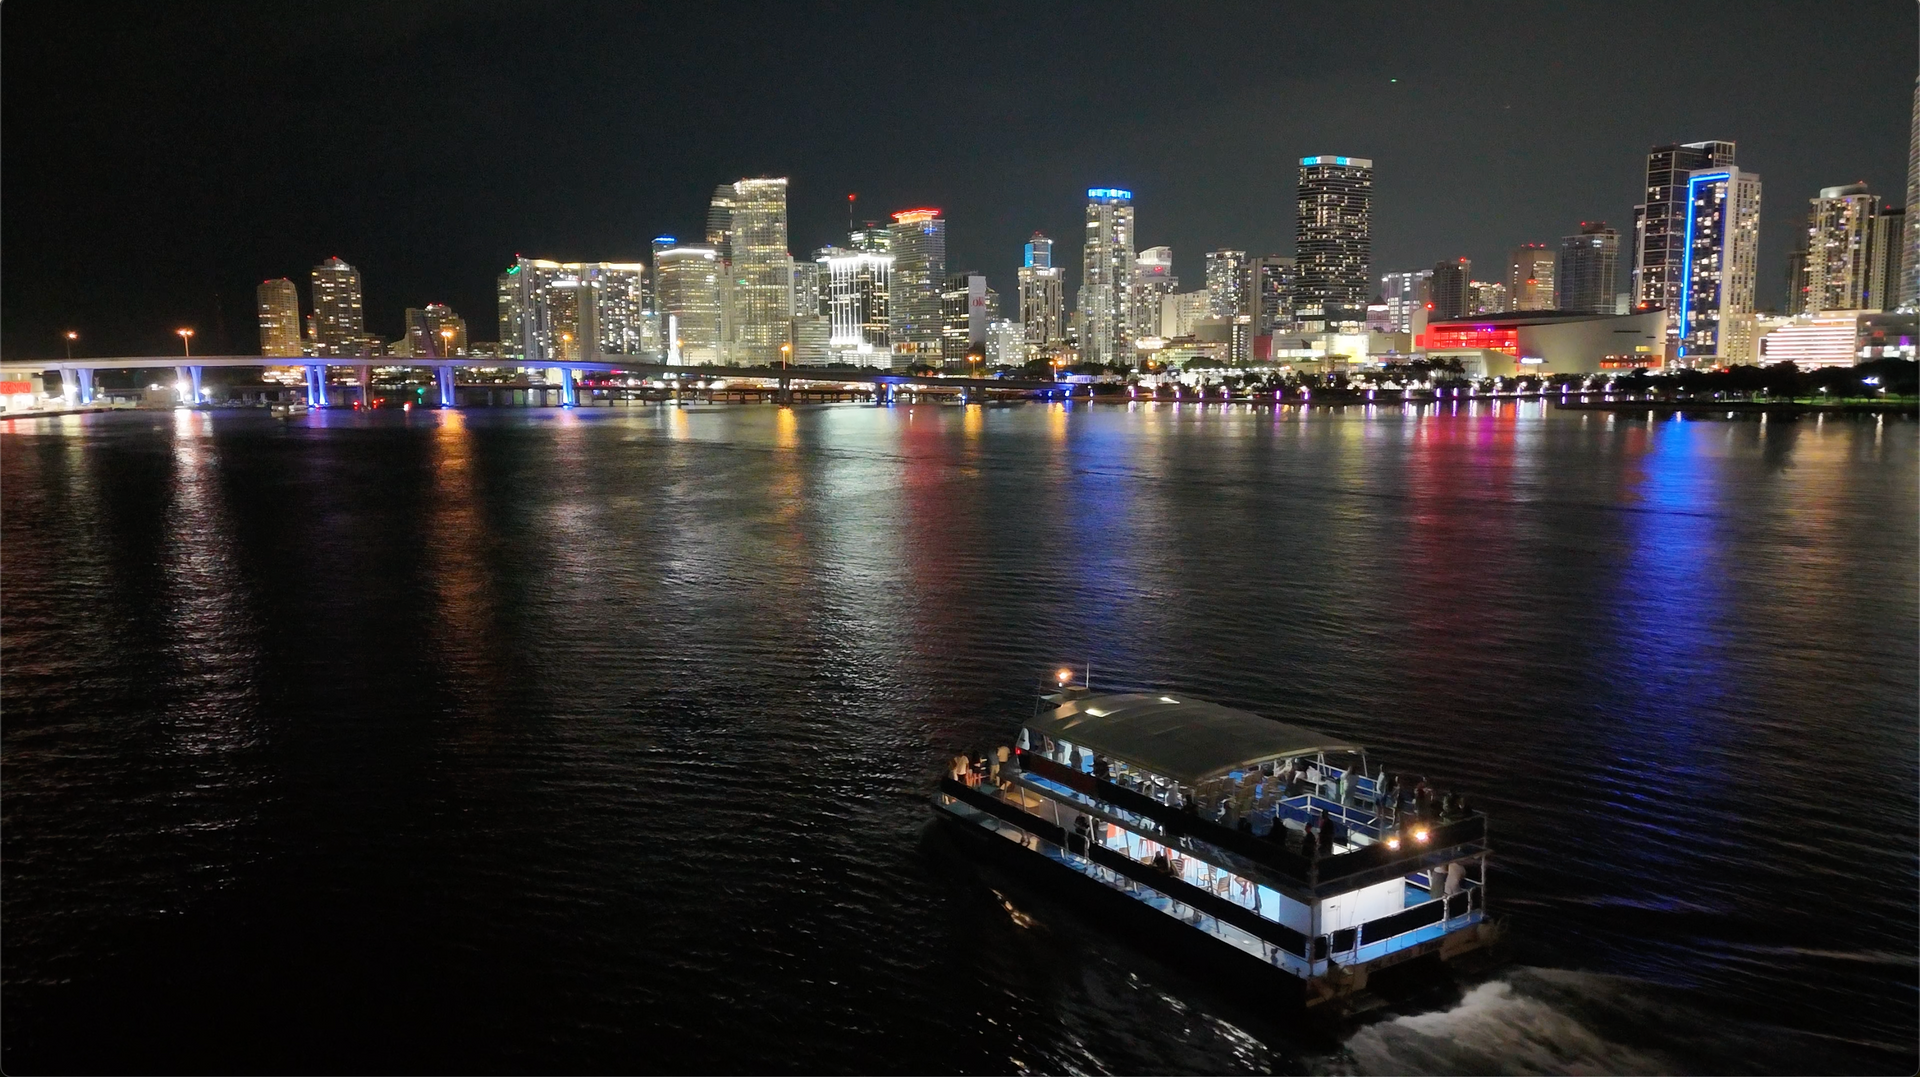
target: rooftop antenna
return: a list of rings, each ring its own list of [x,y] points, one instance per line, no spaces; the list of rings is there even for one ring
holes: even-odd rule
[[[857,196],[857,193],[850,192],[847,197],[848,209],[848,224],[847,231],[849,244],[852,240],[854,214],[854,207]]]

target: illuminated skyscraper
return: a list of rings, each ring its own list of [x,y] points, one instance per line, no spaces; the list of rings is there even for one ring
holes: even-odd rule
[[[1563,238],[1554,274],[1554,309],[1595,314],[1613,314],[1615,306],[1615,291],[1618,272],[1618,233],[1604,222],[1582,222],[1580,234]]]
[[[1250,313],[1247,252],[1232,250],[1217,250],[1205,254],[1205,283],[1209,296],[1209,316],[1230,319],[1237,315]]]
[[[1875,288],[1871,281],[1872,245],[1877,205],[1864,182],[1821,189],[1819,196],[1811,200],[1806,255],[1807,313],[1866,309]]]
[[[1382,294],[1388,309],[1387,318],[1391,332],[1414,333],[1416,308],[1422,311],[1420,321],[1424,324],[1424,306],[1430,299],[1430,284],[1433,273],[1430,269],[1416,272],[1389,273],[1381,276]]]
[[[1081,329],[1080,354],[1083,361],[1132,364],[1135,334],[1131,325],[1133,285],[1136,265],[1135,238],[1135,212],[1130,191],[1112,188],[1094,188],[1087,191],[1086,222],[1083,252],[1083,278],[1076,305]]]
[[[1675,310],[1679,304],[1690,202],[1687,189],[1691,172],[1734,165],[1736,145],[1730,141],[1707,141],[1685,144],[1672,144],[1653,148],[1648,155],[1644,190],[1645,202],[1636,207],[1635,254],[1631,291],[1636,310]],[[1669,336],[1679,333],[1677,319],[1669,319]]]
[[[706,233],[706,245],[714,251],[721,262],[730,261],[731,253],[732,216],[735,194],[735,184],[724,183],[717,186],[710,201]]]
[[[1901,246],[1899,277],[1901,282],[1898,303],[1900,309],[1911,309],[1920,304],[1920,78],[1916,78],[1911,124],[1909,159],[1904,227],[1904,241]]]
[[[656,302],[662,333],[661,349],[669,362],[679,365],[707,365],[721,362],[721,280],[723,271],[717,252],[708,247],[673,247],[656,253]]]
[[[1256,336],[1267,336],[1290,330],[1295,320],[1294,308],[1296,288],[1297,262],[1293,257],[1266,256],[1252,259],[1249,270],[1250,283],[1254,308],[1253,331]]]
[[[1178,291],[1178,279],[1172,272],[1172,256],[1170,246],[1155,246],[1141,251],[1136,255],[1132,324],[1137,339],[1165,336],[1161,330],[1161,306],[1165,297]]]
[[[1756,358],[1753,311],[1762,185],[1758,176],[1730,166],[1695,170],[1686,178],[1686,203],[1690,210],[1683,234],[1682,282],[1677,319],[1678,355],[1689,362],[1752,363]]]
[[[892,365],[890,302],[890,279],[895,260],[892,254],[831,248],[821,250],[816,259],[829,326],[828,353],[831,360],[885,368]]]
[[[868,221],[862,227],[852,230],[849,234],[849,249],[865,253],[892,254],[892,229],[881,226],[878,222]]]
[[[340,357],[370,354],[371,348],[365,329],[360,275],[356,268],[333,256],[312,270],[312,292],[314,307],[312,353],[317,356]]]
[[[435,303],[422,308],[407,308],[404,317],[404,336],[399,354],[419,358],[465,355],[469,351],[466,323],[446,305]]]
[[[517,338],[502,338],[502,354],[536,366],[565,361],[590,361],[599,355],[647,355],[644,331],[648,303],[645,266],[638,263],[562,263],[550,260],[521,258],[502,277],[501,332],[517,331]]]
[[[1036,231],[1024,246],[1023,265],[1028,267],[1045,268],[1053,268],[1052,250],[1053,240]]]
[[[1507,313],[1512,310],[1511,298],[1505,285],[1500,282],[1470,281],[1468,285],[1467,313],[1471,316]]]
[[[893,257],[891,288],[889,300],[892,323],[892,345],[898,366],[905,367],[921,362],[938,362],[941,357],[941,288],[946,276],[946,224],[938,209],[911,209],[894,214],[889,240]]]
[[[1543,244],[1526,244],[1512,250],[1509,255],[1506,291],[1512,311],[1531,311],[1552,309],[1555,298],[1554,278],[1555,254]]]
[[[1030,349],[1062,343],[1065,333],[1063,271],[1052,264],[1052,240],[1037,231],[1024,246],[1023,265],[1017,270],[1018,316],[1024,336],[1024,342]]]
[[[781,360],[781,345],[789,343],[791,308],[791,257],[787,248],[787,178],[742,179],[730,186],[725,234],[733,349],[728,361],[765,366]],[[722,199],[716,194],[716,211]]]
[[[985,276],[977,273],[964,272],[950,275],[945,279],[942,291],[942,323],[943,361],[950,366],[964,364],[970,350],[984,347],[987,325],[998,313],[989,307],[989,294]]]
[[[303,355],[298,289],[290,279],[281,278],[262,282],[256,289],[257,308],[261,348],[262,356],[295,357]]]
[[[1370,280],[1372,160],[1337,156],[1314,156],[1301,159],[1296,207],[1297,315],[1304,331],[1317,333],[1363,324]]]

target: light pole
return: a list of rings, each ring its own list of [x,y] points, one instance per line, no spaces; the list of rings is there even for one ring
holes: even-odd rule
[[[66,358],[69,363],[72,359],[72,350],[73,344],[78,336],[77,332],[70,330],[64,333],[64,341],[66,352]]]
[[[183,342],[184,355],[187,359],[191,357],[190,343],[195,331],[190,328],[180,328],[175,331],[181,338]]]
[[[451,347],[451,342],[455,334],[453,330],[449,329],[441,329],[439,333],[443,341],[443,348],[442,357],[444,358],[452,356]]]
[[[790,343],[784,343],[780,346],[781,358],[781,365],[784,370],[790,365],[789,361],[789,357],[792,347]]]

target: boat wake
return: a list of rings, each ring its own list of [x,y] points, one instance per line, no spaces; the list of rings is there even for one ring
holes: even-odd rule
[[[1905,1072],[1902,1050],[1890,1044],[1848,1041],[1704,1010],[1680,990],[1630,978],[1523,966],[1469,988],[1455,1005],[1441,1011],[1395,1016],[1359,1028],[1321,1069],[1333,1073],[1612,1073],[1729,1072],[1730,1060],[1746,1059],[1755,1072]]]

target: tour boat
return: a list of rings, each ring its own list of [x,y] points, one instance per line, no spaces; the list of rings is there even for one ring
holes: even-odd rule
[[[934,796],[934,809],[982,847],[1071,891],[1073,904],[1137,935],[1151,934],[1210,968],[1275,977],[1289,1000],[1318,1013],[1348,1014],[1378,1001],[1368,983],[1409,979],[1397,966],[1448,967],[1471,953],[1484,959],[1497,931],[1487,912],[1487,822],[1462,799],[1413,796],[1370,769],[1364,749],[1349,741],[1173,692],[1094,693],[1081,685],[1046,693],[1012,747],[995,752],[979,770],[958,759]]]

